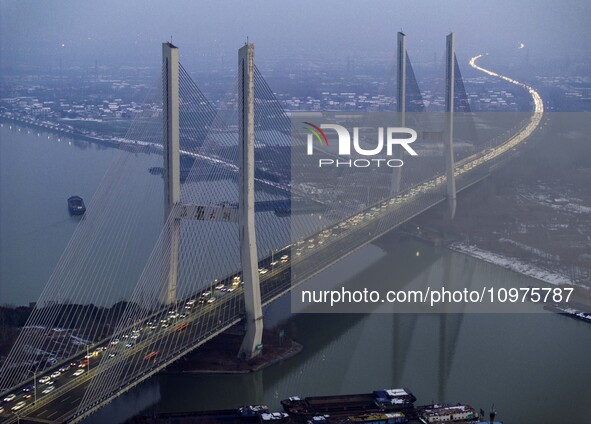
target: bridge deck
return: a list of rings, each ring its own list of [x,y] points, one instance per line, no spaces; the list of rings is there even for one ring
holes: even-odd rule
[[[33,405],[29,399],[26,405],[15,414],[8,411],[0,415],[2,422],[16,422],[19,418],[37,422],[77,422],[179,358],[240,321],[244,312],[242,304],[243,291],[240,284],[233,285],[235,274],[226,277],[209,287],[159,311],[153,311],[149,322],[138,322],[112,338],[103,340],[92,346],[93,351],[102,350],[90,359],[83,369],[75,365],[55,379],[53,392],[42,394],[47,386],[38,384],[37,402]],[[323,240],[323,244],[303,241],[274,252],[274,259],[287,255],[288,259],[272,264],[272,256],[260,260],[260,267],[269,270],[261,276],[261,291],[264,304],[268,304],[349,254],[446,199],[444,192],[445,176],[438,176],[393,197],[380,202],[344,221],[307,238],[314,241]],[[521,142],[531,135],[539,125],[543,109],[541,100],[533,89],[515,81],[502,77],[529,90],[534,100],[535,110],[531,119],[512,137],[500,146],[478,153],[458,163],[455,170],[458,192],[487,177],[490,171],[518,152]],[[19,394],[12,404],[23,400],[22,387],[33,384],[29,379],[11,390]],[[222,294],[214,287],[220,284],[233,289]],[[55,365],[47,374],[67,364],[69,360]],[[74,377],[74,371],[85,369],[83,374]],[[297,266],[298,274],[292,272],[293,265]],[[116,345],[110,341],[116,338],[120,339]],[[213,297],[219,297],[214,301],[208,301]],[[204,297],[206,291],[212,293]],[[75,360],[80,364],[81,357]],[[169,342],[174,337],[175,343]]]

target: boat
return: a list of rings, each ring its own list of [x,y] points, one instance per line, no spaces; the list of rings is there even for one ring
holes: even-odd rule
[[[86,209],[83,199],[79,196],[72,196],[68,198],[68,209],[71,215],[82,215],[85,213]]]
[[[297,396],[282,400],[281,403],[285,411],[294,415],[316,416],[328,414],[331,415],[365,415],[377,413],[404,412],[408,414],[407,418],[413,418],[414,404],[416,397],[407,389],[402,388],[396,389],[377,390],[371,393],[347,395],[321,396],[308,397],[304,398]]]
[[[491,408],[490,421],[485,421],[483,409],[480,414],[470,405],[462,404],[434,404],[415,407],[416,397],[407,388],[376,390],[370,393],[304,397],[294,396],[280,400],[285,412],[270,412],[266,405],[255,405],[245,406],[235,409],[174,413],[164,413],[142,417],[135,420],[142,423],[165,422],[197,422],[210,423],[217,422],[245,424],[284,424],[296,424],[300,423],[317,424],[407,424],[411,423],[436,424],[504,424],[499,421],[495,421],[496,413],[494,406]]]
[[[445,423],[452,423],[465,424],[479,422],[481,417],[475,409],[469,405],[459,403],[457,404],[434,404],[422,406],[417,408],[419,413],[419,418],[422,423],[426,424],[438,422]],[[495,421],[491,411],[491,423]]]

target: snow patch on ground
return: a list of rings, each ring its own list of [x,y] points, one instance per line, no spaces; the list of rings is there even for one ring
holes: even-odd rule
[[[555,285],[565,284],[572,285],[578,285],[565,276],[558,273],[549,271],[534,265],[526,263],[517,259],[500,255],[489,251],[483,250],[475,246],[462,243],[452,243],[449,247],[454,251],[466,254],[473,257],[531,277]]]
[[[577,204],[571,203],[569,203],[564,206],[564,208],[572,212],[582,214],[587,214],[591,213],[591,207],[589,207]]]
[[[526,193],[521,195],[522,197],[529,200],[552,208],[556,210],[566,211],[577,214],[591,214],[591,207],[579,204],[574,202],[581,202],[581,199],[561,197],[556,198],[547,194],[541,193]]]
[[[547,259],[558,261],[560,259],[559,256],[548,253],[541,250],[516,241],[511,239],[505,238],[499,238],[499,242],[509,244],[519,248],[525,251],[533,254],[542,258]]]

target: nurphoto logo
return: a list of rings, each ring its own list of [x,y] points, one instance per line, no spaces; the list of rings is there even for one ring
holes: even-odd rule
[[[416,151],[409,145],[417,140],[417,132],[413,129],[405,127],[377,127],[377,144],[373,148],[362,147],[360,139],[360,127],[353,127],[353,144],[350,133],[344,126],[336,124],[324,124],[316,125],[309,122],[304,122],[307,126],[307,155],[314,155],[314,139],[322,146],[329,146],[329,140],[324,130],[330,130],[335,131],[338,138],[338,156],[351,156],[351,144],[355,153],[363,158],[344,160],[337,158],[320,158],[318,162],[319,167],[327,166],[364,168],[372,166],[386,166],[394,168],[403,166],[404,162],[399,158],[391,158],[395,152],[395,146],[401,146],[410,156],[417,156]],[[368,131],[375,135],[376,130],[372,128]],[[383,158],[384,146],[386,151]]]

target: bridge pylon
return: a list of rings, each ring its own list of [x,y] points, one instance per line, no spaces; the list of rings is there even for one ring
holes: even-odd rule
[[[398,32],[397,37],[397,108],[400,118],[400,127],[405,127],[406,115],[406,83],[407,77],[406,42],[406,36],[403,32]],[[397,167],[393,169],[391,188],[391,195],[396,195],[400,190],[402,171],[402,167]],[[396,158],[401,158],[402,152],[400,145],[395,145],[393,153]]]
[[[164,224],[170,226],[170,238],[169,265],[166,286],[163,290],[162,299],[164,303],[169,304],[176,302],[176,297],[179,261],[180,223],[179,217],[171,215],[174,207],[180,203],[180,130],[179,107],[179,49],[170,42],[164,42],[162,46],[162,56],[164,77],[163,84],[164,154]]]
[[[446,112],[444,137],[443,144],[444,148],[445,166],[447,193],[448,217],[450,220],[454,218],[456,209],[456,189],[454,169],[454,154],[453,147],[454,125],[454,109],[455,61],[454,35],[453,32],[446,36],[446,78],[445,101],[445,112]]]
[[[239,97],[238,106],[239,128],[239,149],[240,153],[239,164],[239,222],[240,254],[242,269],[242,276],[244,283],[244,294],[246,318],[246,332],[238,356],[245,359],[249,359],[259,354],[262,346],[263,319],[258,264],[255,224],[254,170],[255,166],[254,157],[254,47],[253,43],[247,43],[238,51],[238,65]]]

